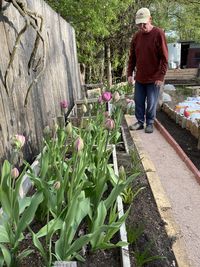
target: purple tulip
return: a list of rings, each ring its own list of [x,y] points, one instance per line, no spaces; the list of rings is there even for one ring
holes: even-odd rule
[[[105,102],[109,102],[111,100],[112,96],[111,92],[104,92],[102,95],[102,100]]]
[[[64,109],[68,108],[68,102],[65,100],[64,100],[60,102],[60,105],[61,109]]]

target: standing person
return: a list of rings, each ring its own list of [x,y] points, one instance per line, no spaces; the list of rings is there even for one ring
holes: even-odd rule
[[[134,95],[135,105],[135,114],[137,121],[136,123],[130,126],[130,130],[139,130],[144,128],[144,122],[146,121],[145,133],[153,133],[153,125],[156,114],[156,110],[159,93],[160,88],[163,83],[164,77],[166,73],[168,64],[168,52],[166,40],[163,30],[159,28],[152,25],[152,21],[151,16],[149,9],[145,8],[141,8],[136,12],[135,22],[138,28],[138,30],[134,36],[131,43],[127,74],[129,83],[133,83],[133,80],[135,80],[135,91]],[[145,104],[146,100],[148,102],[145,109]],[[133,73],[135,74],[133,78]]]

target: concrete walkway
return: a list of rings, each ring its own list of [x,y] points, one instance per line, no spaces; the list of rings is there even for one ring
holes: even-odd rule
[[[135,142],[138,150],[146,151],[146,153],[155,168],[156,175],[158,176],[161,183],[163,192],[165,192],[165,196],[160,198],[168,198],[171,208],[171,214],[178,227],[179,239],[183,243],[183,248],[185,248],[189,261],[183,260],[181,264],[178,265],[181,267],[183,266],[200,267],[200,186],[197,182],[193,173],[189,169],[172,147],[166,140],[160,132],[155,127],[154,134],[146,134],[143,130],[135,131],[131,131],[131,135]],[[135,122],[134,116],[127,115],[126,118],[127,124],[130,125]],[[156,199],[156,195],[161,190],[157,188],[157,193],[154,192]]]

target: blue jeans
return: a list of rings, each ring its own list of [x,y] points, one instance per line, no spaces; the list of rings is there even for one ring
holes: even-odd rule
[[[135,102],[135,114],[136,118],[140,123],[144,124],[146,118],[146,123],[147,125],[155,123],[154,122],[154,120],[156,116],[156,111],[159,93],[160,87],[155,85],[154,83],[143,84],[136,81],[135,86],[134,100]]]

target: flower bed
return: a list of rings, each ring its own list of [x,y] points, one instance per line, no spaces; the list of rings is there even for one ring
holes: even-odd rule
[[[191,134],[198,140],[198,144],[197,145],[198,149],[200,149],[200,131],[199,120],[198,120],[194,122],[189,118],[188,118],[182,114],[177,112],[171,108],[165,103],[164,102],[162,109],[167,115],[183,128],[185,128],[190,131]]]
[[[38,159],[37,172],[27,163],[22,173],[19,175],[14,167],[17,162],[13,161],[5,161],[1,173],[0,199],[3,212],[1,223],[0,246],[2,254],[0,263],[15,267],[20,262],[24,264],[33,251],[29,249],[23,249],[26,237],[31,235],[32,239],[27,239],[38,251],[45,266],[51,266],[54,261],[84,260],[86,250],[106,249],[116,247],[122,247],[128,243],[119,241],[113,243],[113,239],[128,215],[128,211],[120,216],[117,210],[118,196],[136,176],[132,175],[126,179],[121,179],[113,168],[109,161],[112,151],[107,145],[118,139],[118,133],[115,129],[119,122],[105,117],[103,113],[99,112],[99,117],[94,121],[90,120],[89,128],[75,127],[70,123],[65,127],[59,118],[60,125],[54,124],[52,128],[46,127],[44,131],[44,147]],[[20,197],[21,183],[28,168],[27,174],[33,185],[34,190],[30,196]],[[16,138],[15,143],[15,154],[20,152],[23,147],[24,139]],[[37,220],[39,229],[32,229]],[[61,107],[65,110],[66,106],[62,103]]]

